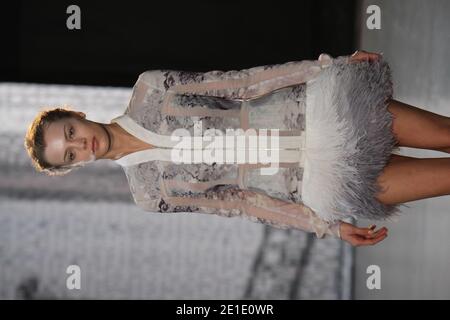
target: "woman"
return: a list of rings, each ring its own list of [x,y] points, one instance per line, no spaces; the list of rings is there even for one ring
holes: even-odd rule
[[[419,159],[391,154],[400,146],[427,148],[448,152],[450,148],[450,118],[413,107],[392,99],[392,84],[389,66],[379,54],[357,51],[352,55],[333,58],[323,53],[317,60],[305,60],[225,72],[216,70],[205,73],[169,70],[152,70],[142,73],[135,84],[130,102],[124,114],[105,124],[87,120],[84,113],[59,108],[41,112],[29,127],[25,140],[25,146],[37,170],[53,175],[65,174],[74,168],[99,159],[110,159],[122,166],[126,174],[134,200],[139,207],[151,212],[193,212],[243,217],[280,228],[294,228],[316,233],[319,238],[329,235],[341,238],[355,246],[376,244],[387,237],[387,228],[360,228],[341,220],[347,217],[385,220],[397,215],[403,202],[449,194],[450,179],[433,179],[448,173],[448,159]]]

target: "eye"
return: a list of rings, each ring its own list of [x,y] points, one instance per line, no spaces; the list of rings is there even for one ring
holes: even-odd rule
[[[70,152],[69,155],[69,160],[72,162],[75,158],[75,156],[73,152]]]
[[[69,130],[69,137],[72,137],[74,132],[74,130],[72,126]]]

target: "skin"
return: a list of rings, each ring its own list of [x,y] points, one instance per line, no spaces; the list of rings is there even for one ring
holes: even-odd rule
[[[392,154],[391,157],[377,181],[381,186],[383,191],[376,195],[377,199],[384,204],[394,204],[439,196],[450,195],[450,158],[419,158],[409,157]],[[421,109],[390,98],[388,105],[388,109],[394,116],[392,131],[398,142],[398,146],[433,150],[450,153],[450,118]],[[360,228],[342,221],[340,228],[341,238],[354,246],[373,245],[385,239],[389,231],[384,227],[376,231],[370,231],[375,229],[374,225],[368,228]],[[349,58],[351,63],[359,61],[373,61],[380,58],[380,54],[358,51]]]
[[[84,161],[88,161],[93,154],[96,160],[103,159],[117,159],[129,153],[152,147],[131,135],[115,123],[111,124],[106,124],[87,120],[84,113],[78,112],[79,117],[73,117],[56,121],[50,124],[44,131],[44,140],[47,146],[44,151],[44,157],[51,165],[69,165],[78,163]],[[92,150],[92,138],[95,137],[98,147],[94,152]],[[67,156],[64,163],[64,154],[67,149]],[[67,141],[64,134],[64,126],[67,137]]]
[[[44,136],[47,146],[44,155],[51,164],[57,165],[62,164],[63,151],[67,148],[73,152],[75,157],[74,162],[87,161],[92,154],[91,147],[92,137],[96,136],[99,146],[95,153],[96,159],[117,159],[129,153],[154,147],[132,136],[116,124],[105,124],[87,120],[84,113],[80,112],[78,118],[65,119],[52,123],[45,131]],[[450,158],[429,158],[423,159],[401,156],[393,154],[388,163],[379,177],[378,182],[384,190],[376,196],[379,201],[386,204],[394,204],[450,194]],[[429,149],[450,153],[450,118],[440,115],[391,99],[388,104],[388,109],[394,116],[392,130],[400,146]],[[385,239],[388,235],[388,230],[385,226],[375,231],[376,226],[372,225],[366,228],[357,226],[341,221],[340,226],[341,239],[355,246],[374,245]],[[357,51],[350,58],[349,63],[355,63],[359,61],[374,61],[380,58],[379,54],[362,51]],[[64,125],[74,127],[73,135],[67,142],[64,138],[63,129]]]

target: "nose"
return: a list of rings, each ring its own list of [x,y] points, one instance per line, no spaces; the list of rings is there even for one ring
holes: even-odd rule
[[[78,138],[71,141],[69,141],[69,146],[76,147],[74,148],[79,148],[83,150],[89,148],[89,146],[86,138]]]

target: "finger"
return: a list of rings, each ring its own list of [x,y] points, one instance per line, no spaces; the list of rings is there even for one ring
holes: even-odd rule
[[[383,238],[383,237],[387,236],[387,231],[383,231],[385,230],[382,231],[372,238],[370,240],[378,241],[378,240]]]
[[[367,61],[368,58],[366,52],[358,50],[351,55],[350,61],[352,62]]]
[[[372,229],[373,232],[372,233],[373,235],[377,235],[377,234],[386,232],[389,230],[385,227],[381,227],[383,228],[379,228],[378,230]]]
[[[377,238],[382,236],[385,234],[383,233],[377,233],[379,234],[369,235],[354,235],[354,238],[361,241],[377,239]]]
[[[358,241],[357,242],[358,245],[366,245],[366,246],[370,245],[374,245],[385,239],[387,236],[387,234],[385,234],[381,236],[373,239],[361,239]]]
[[[386,231],[380,229],[380,230],[377,231],[372,233],[373,234],[368,234],[367,236],[363,236],[367,239],[372,239],[377,237],[385,233]]]
[[[382,227],[377,230],[376,229],[376,225],[374,224],[371,225],[367,228],[371,230],[375,233],[385,229],[387,230],[387,228],[386,227]]]
[[[387,228],[383,227],[376,231],[371,234],[369,234],[366,238],[372,239],[381,236],[379,235],[383,235],[388,232]]]
[[[373,61],[378,60],[380,59],[380,55],[376,53],[372,53],[370,56],[372,60]]]
[[[375,232],[373,232],[373,230],[369,228],[358,228],[354,229],[353,237],[356,239],[362,239],[360,240],[371,239],[375,239],[382,236],[387,233],[388,229],[384,227]]]
[[[388,230],[386,227],[383,227],[378,230],[373,233],[375,234],[386,233]]]
[[[365,228],[355,227],[353,231],[355,234],[363,236],[369,236],[373,234],[374,232],[373,230],[369,228]]]
[[[351,56],[349,61],[351,62],[349,63],[354,63],[358,62],[358,57],[354,56]]]
[[[380,242],[386,238],[388,236],[386,232],[385,234],[380,235],[377,237],[372,239],[368,239],[364,240],[369,245],[373,245]]]
[[[387,233],[385,234],[384,234],[376,238],[372,239],[370,239],[371,243],[371,245],[377,244],[378,243],[384,240],[388,235]]]
[[[360,52],[355,58],[360,61],[368,61],[369,59],[369,58],[368,54],[364,52]]]

